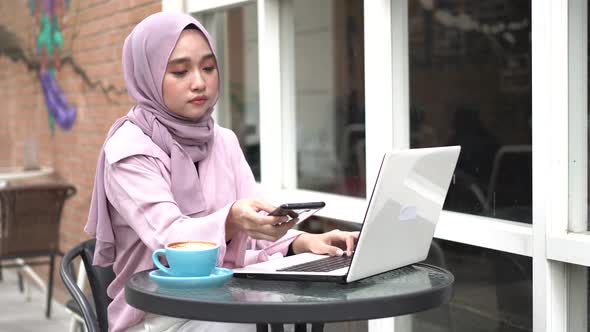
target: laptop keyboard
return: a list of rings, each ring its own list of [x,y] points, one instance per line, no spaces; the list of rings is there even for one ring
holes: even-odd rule
[[[342,256],[332,256],[305,263],[295,265],[284,268],[276,271],[284,271],[307,272],[327,272],[332,271],[349,266],[353,257],[344,255]]]

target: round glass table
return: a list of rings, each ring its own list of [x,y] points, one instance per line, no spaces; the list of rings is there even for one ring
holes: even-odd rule
[[[284,323],[295,324],[295,331],[304,331],[307,323],[312,323],[312,331],[321,331],[325,322],[353,321],[398,316],[426,310],[450,302],[454,277],[449,271],[431,265],[421,264],[415,264],[347,284],[326,282],[280,281],[234,278],[221,287],[198,289],[161,287],[149,278],[149,270],[134,274],[126,283],[125,294],[127,302],[132,306],[144,311],[162,315],[198,320],[240,323],[257,323],[257,331],[266,331],[269,323],[273,331],[281,331]]]

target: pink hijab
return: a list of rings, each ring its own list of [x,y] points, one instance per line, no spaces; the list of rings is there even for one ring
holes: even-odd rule
[[[205,205],[201,186],[194,163],[206,158],[213,142],[213,131],[214,123],[211,117],[212,107],[201,119],[193,120],[181,117],[170,112],[164,104],[162,88],[163,79],[168,60],[182,31],[192,25],[203,33],[213,51],[213,46],[209,34],[199,22],[190,15],[178,13],[161,12],[148,16],[137,25],[125,40],[123,48],[123,67],[125,82],[129,95],[135,100],[136,104],[127,115],[117,120],[110,129],[105,142],[128,120],[136,125],[157,145],[171,157],[171,191],[182,213],[200,216],[204,213]],[[104,181],[105,154],[103,145],[98,161],[90,209],[85,231],[96,239],[94,265],[107,266],[115,261],[115,238],[108,209],[108,200],[105,193]],[[141,153],[130,152],[129,156]]]

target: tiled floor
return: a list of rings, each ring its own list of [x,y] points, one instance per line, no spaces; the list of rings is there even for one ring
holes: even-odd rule
[[[508,322],[501,322],[497,301],[497,290],[494,283],[480,281],[486,279],[486,270],[480,266],[474,270],[480,272],[481,276],[473,272],[477,262],[455,262],[452,255],[447,257],[447,261],[455,274],[462,281],[456,287],[452,306],[445,306],[414,316],[413,327],[410,331],[430,332],[455,331],[485,332],[508,331],[512,332],[531,331],[526,326],[530,325],[530,315],[525,315],[519,320],[512,319]],[[19,291],[15,269],[5,269],[3,272],[4,280],[0,282],[0,332],[30,332],[34,331],[61,332],[69,331],[70,317],[66,312],[64,306],[57,302],[53,302],[51,319],[45,319],[45,293],[35,288],[31,288],[31,301],[27,301],[26,294]],[[326,324],[325,332],[367,332],[367,321]],[[525,280],[510,289],[513,294],[518,288],[530,293],[530,282]],[[519,328],[518,323],[522,319],[526,320],[523,328]],[[515,299],[526,297],[520,294]],[[470,276],[472,280],[464,276]]]
[[[65,332],[69,330],[70,316],[65,310],[64,306],[54,300],[52,306],[52,314],[50,319],[45,319],[45,307],[46,295],[42,292],[34,287],[30,288],[31,300],[27,300],[26,294],[19,291],[16,273],[15,269],[3,269],[3,281],[0,282],[0,332],[35,332],[39,331],[52,332]]]
[[[50,319],[45,319],[45,304],[46,298],[44,293],[34,287],[31,288],[31,300],[27,301],[26,294],[19,291],[16,271],[13,269],[5,269],[2,271],[4,280],[0,282],[0,332],[65,332],[69,331],[70,325],[70,315],[65,311],[65,307],[54,300],[52,307],[52,315]],[[358,332],[367,331],[366,322],[350,322],[346,323],[342,323],[326,324],[325,332]]]

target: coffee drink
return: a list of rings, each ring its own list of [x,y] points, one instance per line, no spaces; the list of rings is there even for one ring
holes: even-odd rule
[[[174,249],[178,249],[195,250],[210,249],[216,247],[216,244],[212,242],[202,241],[184,241],[182,242],[176,242],[169,244],[168,243],[168,248]]]
[[[216,265],[219,253],[219,247],[215,242],[207,241],[194,240],[192,241],[180,241],[167,244],[164,249],[158,249],[153,252],[152,259],[156,267],[171,276],[180,277],[200,277],[209,276]],[[164,266],[160,261],[159,256],[165,256],[169,266]]]

